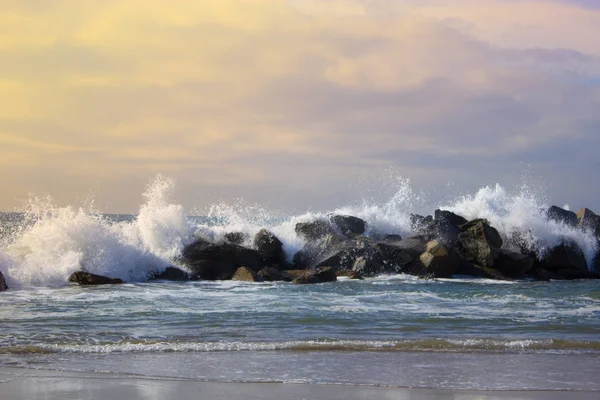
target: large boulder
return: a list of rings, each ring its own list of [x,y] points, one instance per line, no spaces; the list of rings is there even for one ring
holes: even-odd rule
[[[566,270],[559,270],[555,273],[563,278],[562,279],[568,280],[589,279],[600,279],[600,273],[596,272],[580,270],[564,269]]]
[[[198,279],[230,279],[238,268],[244,266],[256,272],[260,270],[264,264],[261,255],[255,250],[229,243],[215,244],[207,242],[200,238],[198,241],[188,246],[183,250],[181,262],[191,271],[193,276]]]
[[[575,242],[571,241],[564,241],[559,245],[548,250],[543,256],[539,266],[552,272],[556,272],[559,270],[571,270],[588,271],[587,263],[583,252]]]
[[[438,278],[448,278],[455,274],[461,260],[458,254],[454,250],[435,240],[428,243],[426,250],[419,258],[420,261],[426,269],[429,275]]]
[[[333,215],[330,219],[332,223],[336,225],[344,235],[362,235],[365,231],[365,221],[357,217],[346,215]]]
[[[411,228],[417,232],[429,230],[433,224],[434,220],[433,216],[429,215],[430,216],[424,216],[417,214],[410,214],[410,220]]]
[[[329,234],[333,233],[332,228],[328,222],[323,220],[314,220],[314,221],[298,223],[295,226],[295,231],[298,237],[308,241],[314,241],[320,239]]]
[[[321,262],[332,256],[336,253],[350,246],[351,242],[347,239],[330,233],[316,240],[309,241],[294,255],[293,259],[294,269],[309,269],[317,265]]]
[[[600,236],[600,217],[590,210],[586,208],[582,208],[577,212],[578,224],[577,224],[579,228],[586,230],[591,232],[597,236]]]
[[[224,235],[224,239],[228,242],[232,244],[240,245],[243,244],[246,239],[246,234],[242,232],[229,232]]]
[[[466,259],[474,264],[486,267],[494,267],[494,263],[500,254],[500,249],[503,243],[502,239],[497,230],[489,225],[486,220],[478,219],[469,222],[461,226],[463,231],[458,235],[458,248]]]
[[[502,249],[498,258],[494,264],[494,268],[507,277],[514,278],[516,279],[525,277],[533,267],[536,259],[530,255],[510,251]]]
[[[5,279],[1,271],[0,274],[0,291],[3,291],[8,289],[8,287],[5,281]]]
[[[289,274],[285,271],[280,271],[274,268],[269,267],[265,267],[258,272],[259,277],[260,277],[265,281],[269,282],[280,281],[291,281],[292,279]]]
[[[440,222],[447,222],[451,224],[456,226],[460,226],[468,222],[468,220],[461,216],[456,214],[449,211],[444,210],[436,209],[434,213],[434,220]]]
[[[578,218],[576,213],[553,205],[547,210],[546,215],[548,219],[556,222],[564,224],[569,226],[574,227],[578,224]]]
[[[68,281],[74,283],[81,285],[95,285],[116,284],[120,284],[124,283],[121,279],[115,278],[111,278],[99,275],[92,274],[88,272],[84,271],[78,271],[73,273],[69,276]]]
[[[451,212],[437,209],[435,211],[433,224],[430,227],[420,230],[425,233],[432,233],[439,242],[448,246],[455,246],[461,231],[460,226],[468,221],[464,218]]]
[[[152,280],[159,280],[180,281],[188,281],[191,277],[189,273],[181,269],[175,267],[169,266],[165,270],[161,272],[157,272],[151,275],[149,279]]]
[[[232,280],[236,281],[251,282],[262,282],[263,278],[256,272],[246,267],[239,267],[236,271],[232,277]]]
[[[335,271],[331,268],[316,268],[308,270],[295,270],[285,271],[293,278],[292,283],[295,284],[311,284],[329,282],[336,281],[337,279]]]
[[[465,260],[463,260],[459,265],[457,269],[456,274],[461,275],[466,275],[475,277],[491,279],[500,280],[510,280],[510,278],[506,276],[496,268],[484,267],[473,264]]]
[[[265,229],[262,229],[255,235],[253,243],[255,248],[258,252],[266,265],[283,265],[285,262],[285,256],[282,242],[271,232]]]

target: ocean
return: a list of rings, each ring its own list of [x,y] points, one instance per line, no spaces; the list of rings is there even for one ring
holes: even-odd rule
[[[209,382],[261,382],[486,390],[573,390],[600,391],[600,282],[593,280],[539,282],[526,280],[500,281],[457,276],[452,279],[423,279],[402,274],[310,285],[293,285],[287,282],[251,283],[229,281],[147,282],[148,275],[176,263],[183,247],[199,236],[219,242],[227,232],[246,232],[248,237],[265,226],[279,237],[290,260],[304,242],[294,234],[294,224],[328,214],[316,212],[293,216],[275,216],[261,208],[215,205],[203,217],[194,217],[169,197],[174,182],[159,177],[147,189],[144,203],[136,215],[104,215],[88,207],[56,207],[47,200],[34,200],[24,213],[1,213],[0,268],[10,289],[0,293],[0,366],[45,370],[102,372],[158,378],[188,379]],[[526,190],[511,192],[496,184],[439,206],[470,218],[487,218],[506,239],[518,233],[532,250],[543,252],[564,238],[575,240],[584,251],[589,264],[597,249],[596,239],[583,232],[546,219],[544,211],[548,205]],[[368,221],[367,235],[390,233],[411,236],[410,217],[416,198],[406,184],[387,201],[346,206],[330,212],[355,215]],[[93,273],[124,279],[127,284],[92,287],[68,285],[67,276],[83,267]]]

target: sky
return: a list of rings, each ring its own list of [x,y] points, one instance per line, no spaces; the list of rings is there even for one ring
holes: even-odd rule
[[[96,205],[104,212],[134,212],[140,205],[145,185],[159,173],[176,179],[178,201],[190,209],[239,197],[283,210],[326,209],[360,199],[374,181],[391,171],[411,180],[414,189],[471,191],[498,182],[509,188],[519,186],[525,174],[531,182],[540,183],[553,203],[600,210],[599,162],[600,135],[600,2],[593,0],[195,0],[79,0],[0,0],[0,211],[19,209],[30,196],[51,195],[58,205],[76,204],[93,196]]]

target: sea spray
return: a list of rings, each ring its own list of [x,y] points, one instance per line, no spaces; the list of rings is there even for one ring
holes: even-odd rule
[[[167,203],[174,183],[170,180],[159,176],[149,185],[145,194],[146,202],[141,206],[139,214],[134,221],[114,222],[91,208],[61,207],[54,206],[48,198],[31,200],[25,214],[23,226],[13,234],[4,247],[1,262],[9,282],[21,285],[46,286],[58,286],[66,284],[68,276],[74,272],[80,270],[130,281],[144,281],[151,273],[165,269],[171,260],[178,255],[183,247],[192,237],[182,206]]]
[[[331,211],[313,212],[283,218],[258,205],[250,205],[239,199],[232,204],[221,203],[210,206],[203,217],[189,217],[183,207],[173,200],[174,180],[159,175],[150,182],[144,194],[145,202],[141,205],[137,216],[116,221],[95,211],[91,204],[80,207],[56,207],[48,197],[43,199],[32,198],[18,225],[12,221],[8,229],[4,223],[0,243],[0,269],[10,285],[54,286],[67,284],[67,277],[73,272],[83,269],[93,273],[122,279],[129,282],[144,281],[154,272],[176,263],[183,248],[197,237],[203,237],[215,242],[222,242],[227,232],[242,232],[245,236],[244,246],[251,247],[254,234],[263,227],[271,230],[283,243],[284,250],[289,261],[306,242],[295,234],[295,224],[316,219],[327,219],[333,214],[347,214],[363,218],[367,223],[367,235],[372,237],[389,233],[399,234],[404,237],[414,234],[410,222],[411,212],[423,212],[424,204],[429,202],[428,195],[415,193],[409,181],[399,176],[389,177],[386,189],[390,193],[388,198],[365,197],[362,201],[337,208]],[[598,247],[593,234],[546,219],[547,202],[525,186],[518,188],[512,193],[499,185],[481,188],[474,194],[465,195],[438,207],[454,212],[468,219],[485,218],[501,233],[506,247],[539,252],[540,256],[563,240],[571,240],[577,243],[584,252],[589,266]]]
[[[597,239],[590,233],[557,221],[550,220],[545,216],[549,205],[542,200],[542,196],[537,196],[525,185],[521,186],[515,193],[510,193],[497,183],[494,187],[488,186],[479,189],[475,194],[462,196],[451,205],[440,207],[443,209],[451,211],[470,220],[477,218],[485,218],[497,229],[502,236],[506,245],[514,250],[526,249],[537,253],[539,257],[543,257],[547,251],[565,240],[575,242],[583,251],[589,266],[597,250]]]

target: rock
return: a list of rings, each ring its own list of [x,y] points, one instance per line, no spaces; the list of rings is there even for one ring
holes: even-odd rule
[[[566,241],[546,252],[541,261],[539,266],[552,272],[556,272],[559,270],[565,270],[569,269],[571,270],[588,271],[588,267],[583,252],[575,242],[570,241]]]
[[[265,264],[274,264],[283,265],[285,262],[285,256],[282,242],[271,232],[265,229],[262,229],[255,235],[253,243],[255,248],[262,258]]]
[[[364,276],[374,276],[380,274],[384,272],[386,268],[380,263],[375,260],[362,256],[355,259],[354,263],[352,266],[351,270],[342,271],[345,273],[353,273],[358,274]],[[338,271],[335,272],[338,273]]]
[[[336,276],[339,277],[346,277],[351,280],[363,280],[364,278],[359,272],[353,271],[336,271]]]
[[[535,279],[542,281],[559,280],[563,279],[561,276],[544,268],[540,267],[535,267],[530,273],[529,275]]]
[[[258,274],[263,280],[268,282],[281,281],[291,281],[292,279],[286,271],[280,271],[274,268],[269,267],[265,267],[258,272]]]
[[[483,267],[475,265],[465,260],[460,263],[458,268],[456,272],[457,274],[483,278],[501,280],[511,280],[495,268]]]
[[[5,281],[5,279],[1,271],[0,274],[0,291],[4,291],[8,289],[8,287]]]
[[[200,239],[200,240],[188,246],[183,250],[181,262],[192,272],[192,275],[199,279],[230,279],[238,268],[243,266],[257,272],[262,268],[263,264],[262,258],[256,250],[249,249],[238,245],[227,243],[217,244],[213,244]]]
[[[329,234],[333,233],[332,229],[329,223],[323,220],[317,220],[309,222],[301,223],[297,223],[295,227],[295,231],[298,236],[308,241],[314,241],[319,239]]]
[[[584,230],[590,231],[597,236],[600,236],[600,217],[590,210],[586,208],[581,208],[577,213],[578,222],[577,226]]]
[[[407,240],[405,241],[390,243],[377,243],[376,248],[380,255],[378,263],[382,265],[382,269],[379,271],[372,271],[373,274],[388,273],[409,273],[409,267],[414,260],[425,250],[425,245],[421,246],[413,241]]]
[[[69,282],[76,283],[80,285],[93,285],[116,284],[120,284],[124,283],[122,280],[117,278],[115,279],[99,275],[92,274],[88,272],[84,271],[79,271],[71,274],[68,279]]]
[[[329,282],[336,281],[337,279],[335,272],[332,268],[314,268],[316,269],[304,270],[295,270],[285,271],[293,277],[292,284],[309,284]]]
[[[296,269],[308,269],[313,267],[340,251],[350,247],[352,242],[342,237],[331,234],[328,234],[317,240],[307,242],[304,247],[295,254],[293,258],[293,262]]]
[[[436,240],[437,240],[441,243],[454,248],[458,241],[458,236],[461,232],[460,227],[445,219],[434,220],[433,225],[429,228],[422,231],[427,233],[431,232]]]
[[[410,214],[410,221],[411,227],[413,230],[420,231],[425,229],[426,230],[430,227],[431,227],[434,221],[434,220],[433,216],[429,215],[430,216],[424,216],[417,214]]]
[[[253,282],[262,282],[263,278],[256,272],[246,267],[239,267],[236,271],[232,277],[232,280],[236,281]]]
[[[195,260],[192,264],[188,264],[188,267],[191,271],[190,280],[215,280],[220,277],[219,272],[220,268],[220,264],[216,262],[209,260]]]
[[[571,211],[555,206],[550,206],[546,213],[547,218],[550,220],[570,226],[575,227],[578,223],[578,219],[577,214]]]
[[[444,210],[436,209],[434,213],[434,220],[440,222],[447,222],[458,227],[468,222],[468,220],[463,217],[449,211]]]
[[[341,231],[344,235],[352,234],[357,235],[362,235],[365,231],[365,221],[359,218],[353,216],[345,215],[333,215],[330,219],[334,224],[338,226]]]
[[[460,262],[460,257],[453,250],[435,240],[428,243],[426,250],[419,258],[420,261],[424,266],[430,275],[437,278],[447,278],[452,276],[456,271]]]
[[[500,250],[500,254],[493,267],[504,275],[508,277],[517,279],[525,277],[528,272],[533,268],[535,261],[534,256],[509,251],[507,250]]]
[[[461,226],[462,231],[458,236],[458,247],[466,259],[474,264],[486,267],[494,267],[494,263],[500,253],[500,249],[503,243],[502,239],[496,229],[488,225],[486,220],[473,220]]]
[[[246,234],[242,232],[231,232],[224,235],[225,240],[232,244],[241,245],[246,239]]]
[[[149,279],[152,280],[160,280],[181,281],[188,281],[191,277],[189,273],[180,269],[175,267],[169,266],[163,272],[153,274]]]
[[[579,270],[565,269],[563,270],[559,270],[555,273],[560,276],[566,280],[589,279],[600,279],[600,273],[596,272],[587,271]]]
[[[387,234],[381,239],[385,242],[398,242],[402,240],[402,236],[398,234]]]

